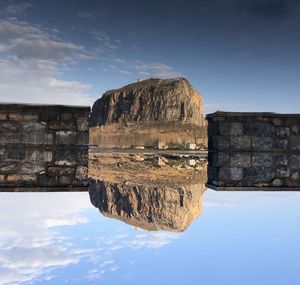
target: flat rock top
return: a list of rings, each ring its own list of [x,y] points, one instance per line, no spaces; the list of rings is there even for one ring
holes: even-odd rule
[[[156,88],[160,88],[162,86],[173,86],[181,83],[189,85],[191,87],[189,82],[185,78],[177,77],[179,78],[161,79],[155,78],[151,78],[143,80],[138,81],[127,85],[117,89],[114,89],[106,91],[106,93],[111,93],[122,92],[132,90],[142,89],[154,87]]]

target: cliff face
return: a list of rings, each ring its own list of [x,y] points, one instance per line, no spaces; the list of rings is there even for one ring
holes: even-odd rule
[[[203,108],[202,97],[190,84],[186,79],[182,78],[164,79],[149,79],[140,81],[123,87],[119,89],[111,90],[104,93],[102,97],[95,102],[92,109],[90,124],[91,126],[104,125],[115,123],[133,123],[137,122],[150,124],[155,123],[180,122],[188,124],[200,125],[203,115]]]
[[[161,186],[129,184],[123,183],[115,183],[91,180],[89,184],[89,191],[91,203],[98,208],[103,215],[123,221],[131,225],[148,230],[164,230],[180,232],[185,230],[191,224],[195,218],[201,214],[202,204],[202,194],[205,188],[203,184],[199,184],[174,187],[161,185]]]

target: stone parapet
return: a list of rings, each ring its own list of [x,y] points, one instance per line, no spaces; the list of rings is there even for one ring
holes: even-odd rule
[[[300,190],[300,114],[251,113],[239,113],[217,112],[212,114],[207,115],[208,125],[208,146],[209,150],[208,159],[208,186],[218,190],[260,190]]]
[[[10,104],[0,104],[0,184],[1,190],[5,189],[23,187],[54,187],[57,189],[62,186],[66,189],[79,188],[87,186],[88,164],[88,120],[90,108],[88,107],[61,106]]]

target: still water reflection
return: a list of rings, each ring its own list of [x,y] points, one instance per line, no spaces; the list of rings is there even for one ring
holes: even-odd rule
[[[187,284],[262,284],[300,284],[299,274],[300,270],[300,249],[299,245],[300,235],[299,219],[300,215],[300,192],[217,192],[204,188],[205,177],[201,176],[201,168],[196,162],[192,167],[182,160],[183,167],[169,160],[169,166],[152,166],[160,160],[131,157],[125,160],[117,157],[118,163],[111,157],[102,158],[102,165],[94,164],[89,193],[0,193],[0,285],[9,284]]]
[[[182,233],[163,231],[149,231],[136,228],[114,219],[108,219],[90,204],[88,193],[1,193],[0,212],[0,284],[151,284],[155,283],[192,284],[299,284],[299,263],[300,249],[298,245],[300,237],[299,221],[300,213],[299,207],[300,201],[300,193],[290,193],[216,192],[208,190],[203,193],[203,213]]]
[[[202,194],[205,188],[204,183],[200,184],[177,185],[173,187],[161,184],[157,185],[132,184],[127,181],[115,183],[91,180],[89,189],[90,199],[92,204],[99,209],[101,213],[105,216],[123,221],[128,224],[147,230],[159,230],[176,231],[180,232],[186,230],[189,225],[201,214],[202,206]]]

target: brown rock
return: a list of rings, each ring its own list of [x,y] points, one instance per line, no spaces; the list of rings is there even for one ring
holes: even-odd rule
[[[186,79],[182,78],[164,79],[153,79],[151,78],[127,85],[119,89],[111,90],[104,93],[102,97],[95,102],[92,109],[90,126],[105,125],[115,123],[120,123],[127,124],[141,122],[149,124],[154,122],[163,124],[169,122],[178,122],[196,125],[200,125],[203,117],[203,108],[202,97],[190,84]]]
[[[123,221],[128,224],[148,230],[164,230],[180,232],[185,230],[193,222],[195,218],[201,214],[202,204],[202,194],[205,188],[203,184],[178,185],[177,187],[172,187],[164,185],[158,186],[146,184],[133,184],[127,181],[124,183],[115,183],[100,181],[90,180],[89,185],[89,189],[90,199],[93,205],[98,208],[103,215]]]

